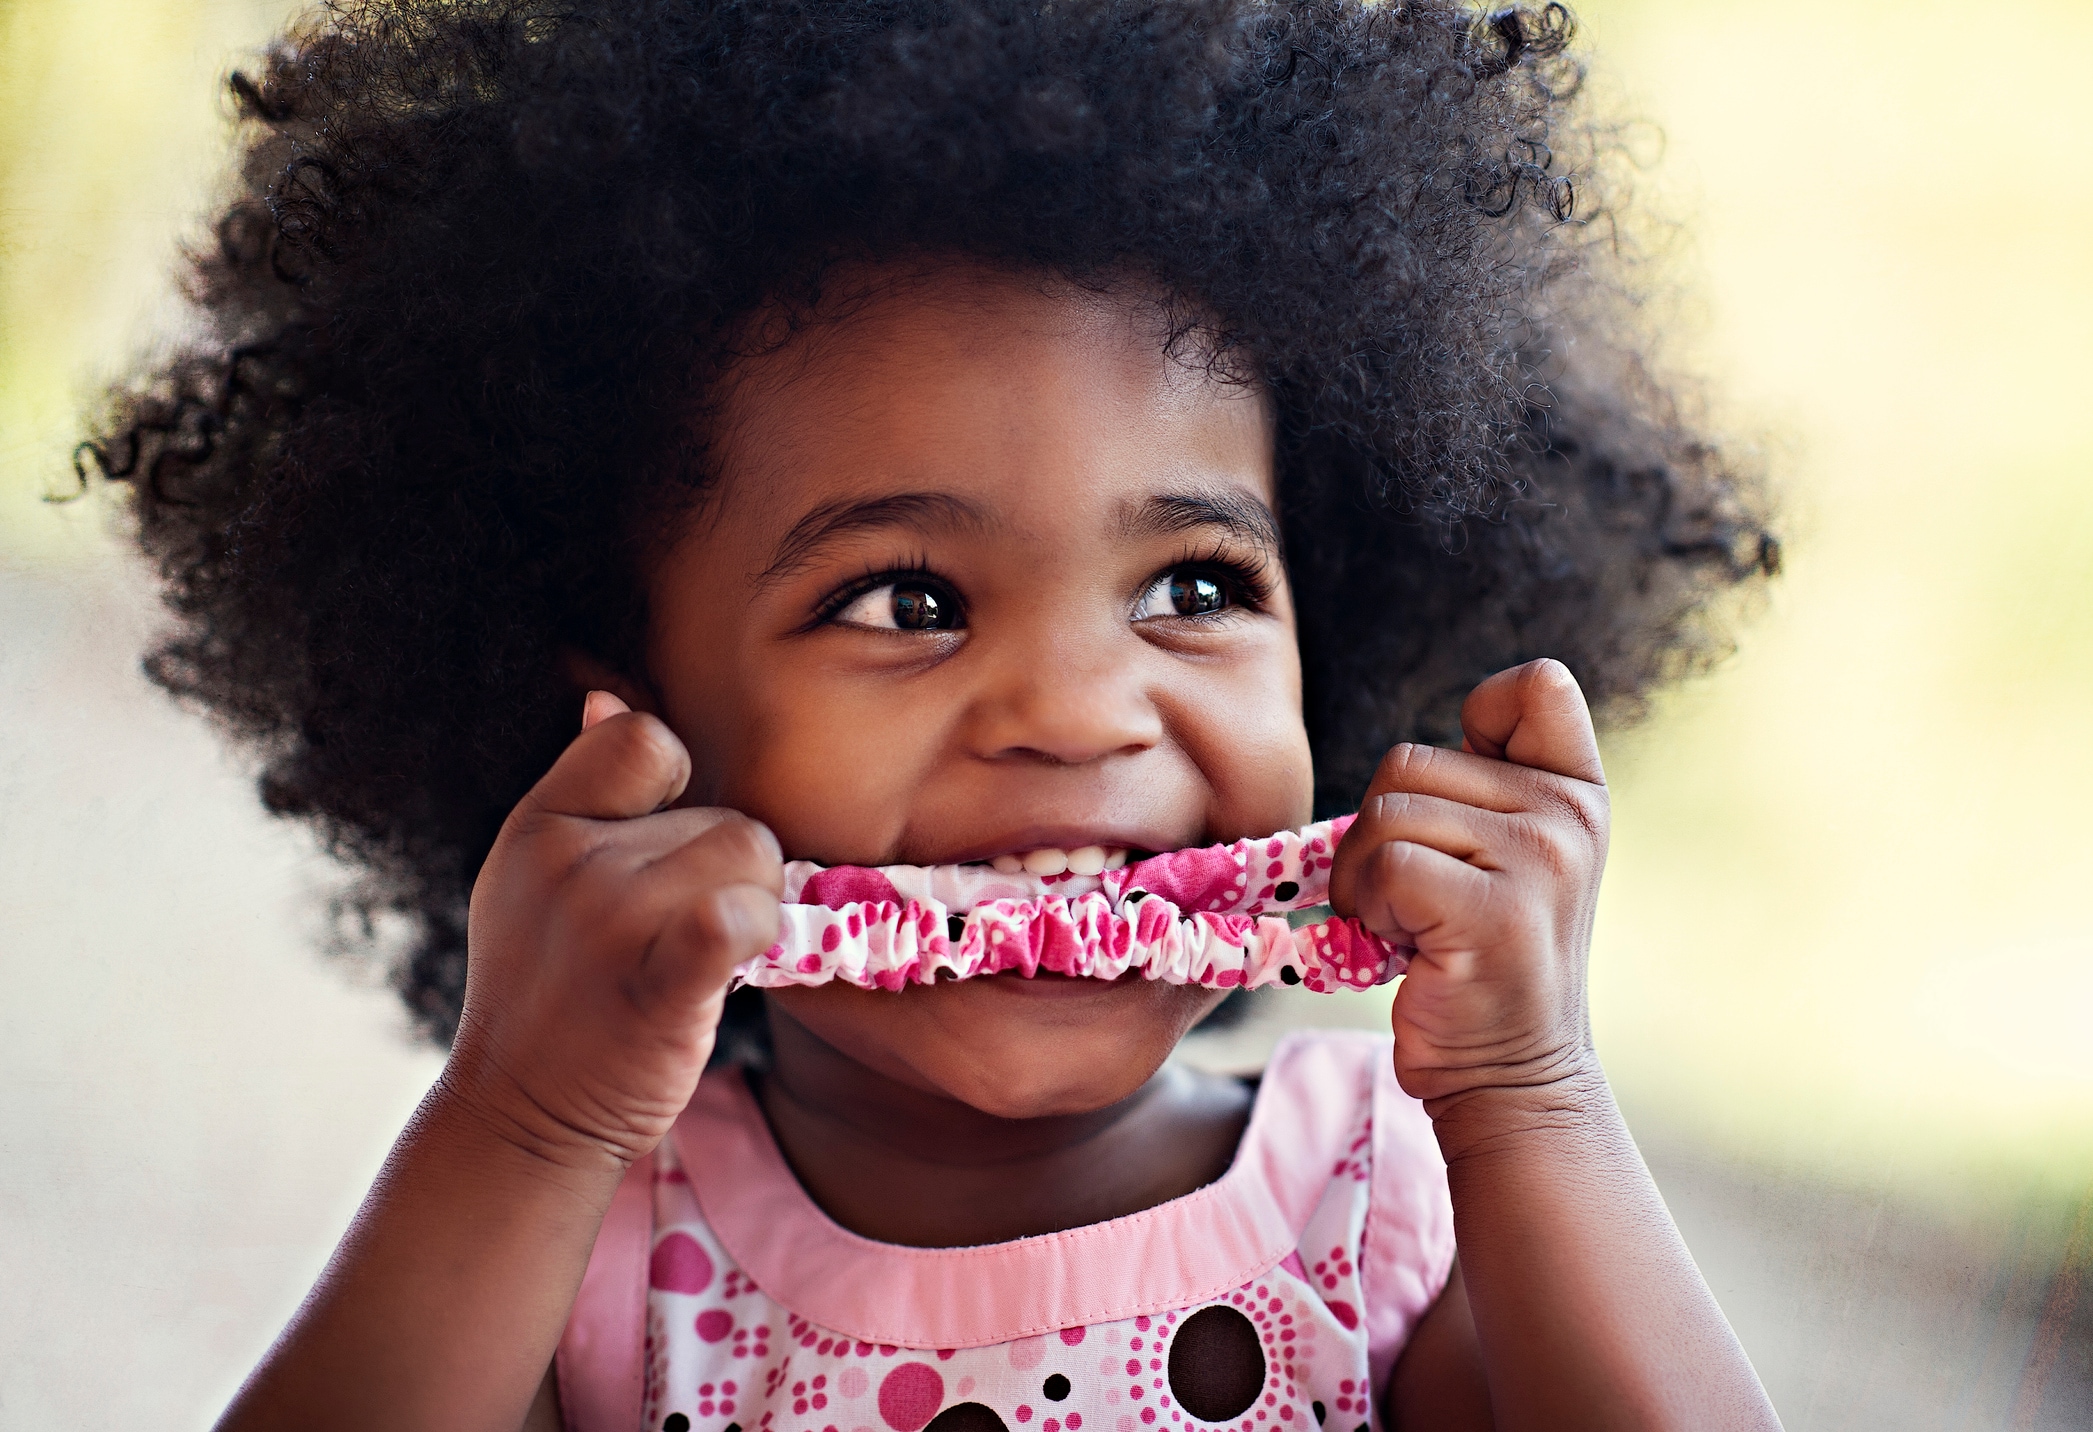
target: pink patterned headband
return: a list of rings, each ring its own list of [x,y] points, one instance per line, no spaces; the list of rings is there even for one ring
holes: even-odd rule
[[[1284,983],[1322,992],[1373,987],[1401,974],[1412,950],[1384,940],[1352,919],[1335,917],[1293,928],[1285,913],[1325,904],[1332,856],[1351,816],[1291,831],[1210,848],[1181,850],[1094,874],[1005,873],[987,865],[822,867],[800,860],[786,865],[781,942],[735,971],[735,983],[763,987],[822,984],[837,979],[868,989],[899,990],[906,984],[1015,971],[1029,977],[1038,971],[1110,979],[1137,969],[1148,979],[1226,989]]]

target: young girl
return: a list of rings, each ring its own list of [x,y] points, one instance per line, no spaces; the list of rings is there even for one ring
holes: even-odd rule
[[[1710,647],[1704,602],[1774,565],[1749,486],[1679,420],[1606,316],[1611,285],[1552,147],[1578,142],[1565,13],[1329,0],[614,0],[376,0],[317,13],[235,89],[251,136],[241,184],[194,269],[200,336],[118,405],[92,453],[125,481],[181,623],[150,669],[261,750],[270,808],[304,817],[371,872],[356,905],[413,922],[400,987],[451,1056],[319,1285],[221,1425],[783,1432],[1351,1432],[1363,1428],[1773,1427],[1773,1415],[1640,1164],[1591,1049],[1583,977],[1608,816],[1587,696],[1615,712]],[[1255,1082],[1200,1076],[1169,1060],[1177,1041],[1240,985],[1358,986],[1402,971],[1392,1039],[1296,1035]]]

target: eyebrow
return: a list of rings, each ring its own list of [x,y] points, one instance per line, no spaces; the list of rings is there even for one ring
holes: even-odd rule
[[[855,532],[890,527],[904,527],[926,532],[957,527],[978,530],[988,526],[988,518],[981,508],[963,498],[948,493],[920,492],[822,504],[801,517],[780,541],[768,566],[756,576],[758,584],[769,584],[788,577],[808,566],[824,547]]]
[[[1253,546],[1275,560],[1284,554],[1279,525],[1267,504],[1248,493],[1222,490],[1158,494],[1123,506],[1120,524],[1122,532],[1131,536],[1155,536],[1217,528]]]

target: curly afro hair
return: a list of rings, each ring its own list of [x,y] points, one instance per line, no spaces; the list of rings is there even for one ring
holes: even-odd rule
[[[1566,660],[1605,718],[1634,716],[1647,689],[1720,653],[1715,597],[1771,573],[1778,559],[1757,482],[1704,438],[1640,361],[1605,183],[1613,148],[1576,102],[1581,76],[1561,6],[1479,13],[1447,0],[342,0],[313,12],[232,87],[245,145],[233,192],[186,271],[200,323],[180,349],[116,394],[81,456],[132,488],[136,531],[178,621],[147,670],[260,753],[262,798],[367,870],[349,908],[413,922],[396,980],[427,1033],[447,1040],[460,1013],[468,888],[505,814],[572,735],[578,706],[559,653],[574,647],[637,671],[642,543],[710,474],[696,412],[761,304],[817,293],[833,263],[954,258],[1163,295],[1227,366],[1270,392],[1321,811],[1354,804],[1381,751],[1398,739],[1446,739],[1467,687],[1490,671],[1542,653]]]

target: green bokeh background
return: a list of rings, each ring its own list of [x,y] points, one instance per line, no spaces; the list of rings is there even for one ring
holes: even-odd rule
[[[2093,367],[2093,188],[2083,179],[2085,56],[2093,51],[2093,5],[2054,0],[1994,10],[1936,4],[1596,0],[1578,7],[1604,106],[1651,122],[1663,155],[1637,179],[1654,210],[1680,223],[1668,260],[1687,293],[1660,320],[1675,356],[1713,381],[1723,423],[1759,443],[1786,496],[1788,569],[1720,672],[1667,695],[1646,725],[1609,742],[1617,826],[1592,978],[1598,1039],[1632,1114],[1763,1166],[1957,1209],[2025,1200],[2075,1208],[2093,1184]],[[98,386],[179,318],[168,287],[173,239],[190,229],[222,162],[226,114],[217,80],[290,12],[250,0],[17,0],[0,4],[0,563],[52,571],[113,561],[102,503],[42,504],[70,484],[69,443]]]

